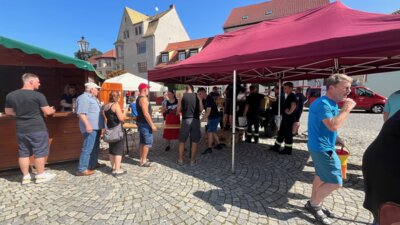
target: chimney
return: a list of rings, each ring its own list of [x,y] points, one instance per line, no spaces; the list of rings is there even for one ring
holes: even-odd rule
[[[175,7],[174,4],[172,4],[168,7],[171,9],[173,9]]]

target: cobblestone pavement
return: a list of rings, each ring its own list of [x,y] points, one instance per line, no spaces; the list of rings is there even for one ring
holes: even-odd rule
[[[238,144],[236,153],[236,173],[231,175],[231,149],[217,150],[205,156],[198,155],[199,163],[193,167],[187,164],[179,166],[175,163],[177,156],[176,143],[171,151],[165,153],[161,135],[158,131],[155,145],[150,154],[153,166],[149,168],[137,167],[137,151],[133,151],[133,157],[124,159],[123,168],[129,171],[127,175],[117,178],[111,176],[108,168],[102,168],[95,175],[88,177],[77,177],[73,175],[76,170],[77,162],[50,165],[48,169],[58,175],[53,181],[44,184],[20,186],[20,171],[0,172],[0,224],[176,224],[315,224],[313,217],[304,211],[303,207],[311,194],[311,184],[314,172],[306,147],[306,126],[307,112],[302,117],[301,136],[295,139],[295,150],[292,156],[282,156],[268,150],[274,139],[262,139],[262,143],[258,145],[245,143]],[[326,199],[324,205],[334,211],[340,218],[333,224],[369,224],[372,220],[371,214],[362,207],[364,195],[362,185],[361,160],[363,151],[376,136],[381,128],[383,116],[363,113],[352,113],[349,121],[340,133],[351,147],[352,153],[348,173],[349,179],[344,183],[344,187]],[[206,146],[203,142],[199,148],[200,153]]]

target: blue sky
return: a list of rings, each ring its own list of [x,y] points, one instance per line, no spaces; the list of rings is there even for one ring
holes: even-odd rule
[[[170,4],[175,4],[178,13],[189,35],[193,39],[212,36],[223,32],[222,27],[232,8],[263,2],[263,0],[147,0],[136,1],[129,0],[1,0],[0,17],[0,35],[60,53],[71,56],[78,48],[76,43],[83,34],[90,43],[90,48],[94,47],[104,52],[113,48],[113,43],[115,42],[123,10],[126,6],[148,15],[156,14],[155,8],[159,7],[159,12],[167,10]],[[396,10],[400,9],[400,1],[396,0],[342,0],[343,3],[351,8],[369,12],[384,13],[391,13]]]

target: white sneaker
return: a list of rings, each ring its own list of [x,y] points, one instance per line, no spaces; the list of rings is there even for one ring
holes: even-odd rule
[[[33,182],[33,180],[30,174],[29,175],[23,176],[21,183],[22,185],[29,184]]]
[[[44,173],[37,175],[36,176],[35,182],[36,184],[43,183],[49,181],[55,177],[56,175],[56,174],[45,172]]]

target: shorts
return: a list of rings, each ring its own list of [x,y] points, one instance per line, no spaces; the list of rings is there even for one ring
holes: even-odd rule
[[[192,142],[197,143],[199,142],[201,138],[200,121],[199,119],[189,118],[185,119],[182,119],[182,122],[179,134],[179,141],[185,143],[190,134],[190,138]]]
[[[231,115],[233,114],[233,99],[225,99],[224,106],[224,114]]]
[[[213,133],[217,132],[218,125],[220,121],[220,118],[217,118],[213,119],[208,119],[207,128],[207,132],[209,132]]]
[[[341,164],[340,160],[338,156],[334,150],[330,151],[315,151],[309,150],[312,160],[314,164],[315,171],[317,176],[319,176],[321,180],[322,181],[326,183],[337,184],[342,185],[343,182],[341,168]]]
[[[153,143],[153,137],[152,130],[149,124],[145,123],[143,123],[137,122],[138,129],[140,136],[140,144],[142,144],[148,147],[149,148],[151,148]]]
[[[36,131],[38,132],[26,133],[17,133],[17,138],[19,153],[19,157],[23,158],[32,156],[33,154],[35,158],[40,158],[45,157],[49,155],[49,136],[47,131]]]

